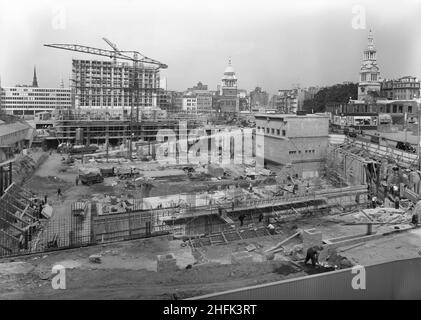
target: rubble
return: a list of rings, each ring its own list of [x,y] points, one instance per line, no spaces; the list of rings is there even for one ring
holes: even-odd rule
[[[100,264],[101,262],[101,255],[99,254],[94,254],[89,256],[89,261],[92,263]]]

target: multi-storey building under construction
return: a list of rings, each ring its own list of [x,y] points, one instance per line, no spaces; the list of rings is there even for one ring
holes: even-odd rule
[[[130,65],[126,62],[103,61],[93,60],[74,60],[72,62],[72,85],[74,100],[74,104],[76,111],[107,111],[111,114],[129,114],[133,105],[137,107],[134,111],[134,116],[138,109],[142,110],[146,107],[157,107],[160,75],[159,74],[159,68],[142,65],[136,66]]]

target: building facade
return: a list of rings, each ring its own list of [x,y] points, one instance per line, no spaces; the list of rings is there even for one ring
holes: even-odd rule
[[[321,162],[326,158],[328,142],[329,115],[325,114],[294,115],[288,114],[256,114],[256,134],[264,135],[264,146],[265,162],[271,162],[286,165],[294,165],[294,168],[298,168],[299,174],[304,178],[309,177],[318,176]]]
[[[14,87],[5,87],[1,88],[1,109],[7,114],[19,116],[27,118],[33,118],[35,114],[41,112],[70,109],[72,107],[71,98],[71,88],[42,88],[26,86],[16,86]]]
[[[331,103],[326,106],[326,111],[330,113],[332,124],[339,126],[348,126],[364,130],[371,129],[377,129],[377,126],[381,124],[392,123],[396,124],[413,123],[417,122],[417,114],[418,106],[416,100],[378,100],[375,102],[369,103],[362,101],[352,101],[348,104],[344,103]]]
[[[410,76],[406,76],[401,78],[393,80],[386,80],[382,81],[381,86],[380,96],[385,99],[392,100],[405,100],[416,99],[420,98],[420,81],[415,77]]]
[[[278,112],[286,114],[294,114],[297,112],[298,108],[298,90],[294,89],[291,90],[288,89],[284,90],[278,90],[278,94],[274,97],[275,101],[275,106]]]
[[[183,97],[182,102],[182,110],[188,113],[197,113],[197,96],[191,93],[188,93]]]
[[[3,113],[29,119],[34,118],[35,114],[43,112],[51,112],[55,110],[64,110],[72,108],[71,97],[71,89],[62,87],[60,88],[40,88],[38,85],[38,81],[35,66],[34,68],[32,85],[18,85],[11,87],[2,87],[0,82],[0,109]]]
[[[257,87],[252,91],[250,93],[250,104],[251,108],[253,108],[263,106],[268,106],[269,102],[269,95],[267,92],[263,91],[261,87]]]
[[[187,89],[186,94],[190,94],[195,96],[196,98],[196,105],[197,113],[206,114],[212,113],[213,109],[212,107],[213,103],[213,100],[214,92],[208,90],[208,85],[204,85],[202,82],[198,82],[198,84],[197,85]]]

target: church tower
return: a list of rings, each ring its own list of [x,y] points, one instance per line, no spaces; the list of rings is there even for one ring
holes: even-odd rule
[[[234,68],[231,65],[231,59],[229,59],[228,64],[224,72],[224,74],[221,80],[220,97],[219,106],[220,104],[220,111],[224,113],[234,114],[239,112],[239,99],[237,93],[237,80]]]
[[[368,37],[368,46],[364,51],[362,65],[360,71],[360,79],[358,87],[358,100],[365,100],[371,97],[378,97],[380,94],[380,75],[379,68],[377,64],[377,59],[376,55],[377,51],[375,47],[373,35],[370,29]]]
[[[37,89],[38,85],[36,72],[36,68],[34,65],[34,71],[33,78],[32,87],[36,87]]]

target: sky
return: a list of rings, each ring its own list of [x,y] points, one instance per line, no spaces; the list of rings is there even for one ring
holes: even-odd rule
[[[95,59],[96,56],[44,47],[43,44],[54,43],[77,44],[101,48],[109,48],[102,38],[106,37],[116,44],[120,50],[135,50],[168,65],[168,69],[162,71],[161,76],[167,79],[168,89],[183,91],[200,81],[214,90],[219,83],[230,56],[238,79],[238,88],[251,90],[258,86],[271,93],[276,93],[278,89],[288,89],[298,84],[302,87],[330,85],[347,81],[357,82],[363,51],[367,44],[368,29],[372,28],[378,53],[378,63],[382,78],[394,78],[410,75],[421,78],[421,0],[276,0],[153,0],[0,0],[0,74],[2,87],[31,83],[34,65],[36,65],[39,85],[45,87],[58,87],[62,79],[67,87],[71,76],[71,58]]]

